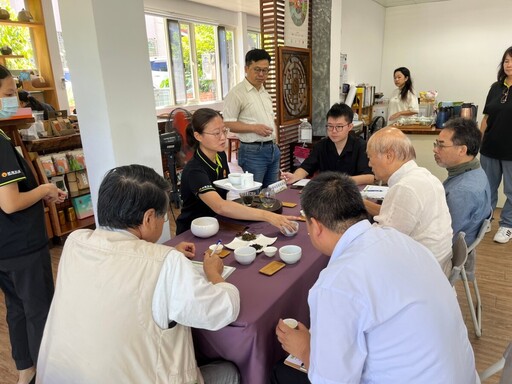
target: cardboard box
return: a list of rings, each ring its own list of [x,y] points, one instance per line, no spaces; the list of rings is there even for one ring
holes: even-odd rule
[[[88,194],[83,196],[72,198],[72,203],[75,210],[76,215],[78,219],[83,219],[87,217],[93,216],[94,213],[90,194]]]

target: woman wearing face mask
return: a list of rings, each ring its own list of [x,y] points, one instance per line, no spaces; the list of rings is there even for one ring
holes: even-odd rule
[[[388,108],[388,125],[392,124],[397,121],[401,117],[406,117],[416,115],[419,111],[419,107],[418,100],[413,91],[413,87],[412,80],[409,69],[401,67],[394,70],[394,82],[397,87],[393,92],[390,98]]]
[[[181,194],[183,202],[183,207],[177,221],[177,229],[175,233],[179,234],[189,229],[192,221],[198,217],[220,215],[236,219],[260,221],[266,221],[282,230],[285,227],[292,231],[294,228],[288,219],[297,219],[294,217],[281,215],[271,212],[241,205],[235,202],[226,200],[227,191],[218,189],[214,186],[213,181],[226,178],[230,172],[224,150],[226,143],[228,130],[224,127],[224,121],[218,112],[208,108],[201,108],[194,112],[191,123],[186,129],[188,145],[196,147],[195,155],[187,164],[183,170],[181,182]]]
[[[12,355],[19,373],[19,384],[35,382],[35,367],[44,327],[54,290],[50,256],[45,226],[43,200],[50,202],[62,202],[67,194],[52,184],[38,184],[25,159],[20,155],[7,135],[0,128],[0,286],[4,294],[7,313],[7,320],[12,350]],[[8,118],[16,113],[18,105],[15,81],[8,70],[0,64],[0,118]]]

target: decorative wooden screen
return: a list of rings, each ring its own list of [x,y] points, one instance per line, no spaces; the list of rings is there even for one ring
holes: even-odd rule
[[[270,68],[271,70],[265,84],[265,87],[272,97],[273,101],[274,112],[276,117],[276,124],[278,128],[277,139],[281,152],[281,168],[284,170],[289,170],[292,162],[292,150],[291,146],[298,141],[298,123],[283,125],[279,125],[279,121],[278,116],[281,116],[280,105],[280,101],[283,96],[283,91],[279,85],[282,84],[281,79],[282,74],[278,72],[280,67],[279,62],[278,46],[284,46],[285,14],[285,5],[291,0],[260,0],[260,23],[262,44],[262,48],[266,50],[273,59]],[[308,18],[309,22],[308,37],[308,48],[311,48],[312,34],[312,0],[310,0]],[[311,84],[311,77],[308,83]]]

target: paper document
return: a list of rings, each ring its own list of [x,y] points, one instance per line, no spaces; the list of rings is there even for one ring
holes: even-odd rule
[[[388,191],[389,187],[386,186],[368,185],[361,191],[362,196],[366,198],[377,199],[384,199]]]
[[[303,179],[302,179],[294,183],[293,186],[299,187],[303,187],[307,185],[311,179],[305,179],[307,178]]]
[[[225,265],[222,273],[222,277],[226,280],[228,276],[230,276],[236,268],[237,267],[226,266]],[[195,269],[206,278],[203,268],[203,262],[197,261],[191,261]]]
[[[307,369],[304,366],[303,362],[298,358],[293,355],[290,354],[285,360],[284,363],[285,364],[291,367],[299,370],[303,372],[307,373]]]

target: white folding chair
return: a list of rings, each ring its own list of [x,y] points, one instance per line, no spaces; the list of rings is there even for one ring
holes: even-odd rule
[[[476,336],[480,337],[482,333],[482,306],[481,299],[475,274],[476,258],[476,248],[483,238],[485,236],[486,230],[490,224],[491,216],[482,223],[482,224],[475,240],[472,244],[467,247],[468,254],[467,259],[459,277],[463,282],[464,287],[472,320],[474,327]],[[473,287],[476,303],[474,303],[471,291],[469,286],[469,282],[473,282]]]
[[[467,246],[465,240],[465,232],[459,232],[456,237],[455,241],[453,242],[452,249],[452,269],[449,278],[450,284],[453,286],[458,279],[461,279],[461,275],[464,270],[464,265],[466,262],[468,253],[467,250]]]
[[[499,384],[508,384],[512,383],[512,343],[510,343],[506,349],[501,359],[481,373],[479,375],[480,379],[482,382],[486,380],[501,370],[503,370],[500,379]]]

